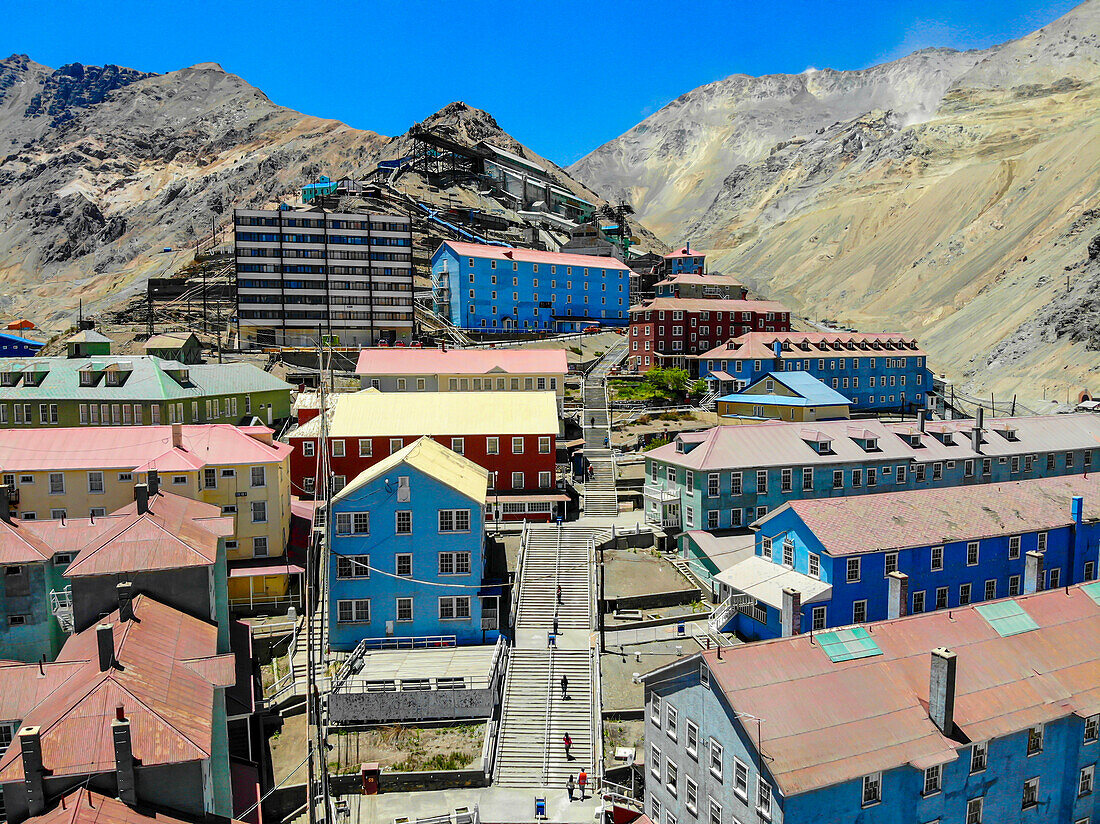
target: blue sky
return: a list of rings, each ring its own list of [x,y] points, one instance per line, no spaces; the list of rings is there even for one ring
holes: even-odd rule
[[[454,99],[492,112],[502,127],[532,149],[564,165],[618,135],[682,93],[735,73],[763,74],[819,68],[856,69],[893,59],[923,47],[981,48],[1026,34],[1072,9],[1074,0],[755,0],[580,2],[573,0],[386,0],[219,2],[183,0],[33,2],[1,0],[4,16],[0,44],[2,54],[23,53],[46,65],[111,63],[162,73],[200,62],[215,61],[260,89],[278,104],[386,134],[398,134]]]

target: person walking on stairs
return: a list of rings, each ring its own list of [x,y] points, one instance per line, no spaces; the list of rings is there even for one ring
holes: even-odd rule
[[[564,673],[561,678],[561,684],[562,700],[568,700],[568,694],[567,690],[568,684],[568,678]]]
[[[585,789],[587,782],[587,773],[583,768],[578,775],[578,785],[580,792],[580,800],[585,800]]]
[[[563,742],[567,760],[574,760],[574,757],[570,754],[570,749],[572,745],[572,739],[568,732],[566,732],[563,737]]]
[[[556,596],[557,602],[560,606],[563,602],[562,593],[562,589],[560,583],[556,589]]]
[[[571,803],[574,799],[575,786],[573,774],[569,774],[566,787],[567,791],[569,800]]]

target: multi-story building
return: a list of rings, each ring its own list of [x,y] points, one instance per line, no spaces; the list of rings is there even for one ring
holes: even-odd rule
[[[623,261],[624,256],[621,239],[615,237],[619,242],[613,241],[611,232],[618,230],[619,226],[603,226],[598,220],[580,224],[569,232],[570,238],[560,249],[561,253],[603,257],[613,257]]]
[[[656,283],[654,289],[656,297],[667,297],[687,299],[710,299],[743,300],[747,299],[747,289],[733,276],[687,272],[672,275]]]
[[[276,210],[238,209],[234,211],[239,334],[244,342],[260,345],[317,346],[319,334],[337,339],[343,345],[367,345],[383,340],[410,340],[414,327],[411,221],[408,215],[366,213],[336,213],[313,207],[296,210],[284,208]]]
[[[435,311],[450,320],[455,326],[484,333],[554,331],[579,331],[594,323],[611,326],[626,326],[629,322],[629,268],[617,259],[457,242],[444,241],[432,256],[433,300]]]
[[[489,471],[490,493],[487,508],[493,520],[550,520],[568,499],[558,485],[556,474],[556,448],[559,426],[554,392],[383,392],[370,388],[361,392],[329,396],[327,449],[335,491],[367,469],[426,435]],[[302,409],[299,413],[300,426],[286,435],[292,448],[291,475],[295,489],[306,495],[315,494],[322,425],[317,409]]]
[[[806,371],[850,399],[854,411],[909,410],[927,408],[927,395],[932,389],[932,378],[925,353],[914,338],[891,334],[785,332],[780,334],[752,332],[735,337],[698,356],[699,376],[721,393],[736,392],[771,372]]]
[[[878,492],[973,485],[1092,471],[1100,429],[1100,419],[1088,413],[1077,414],[993,419],[988,425],[982,419],[923,423],[885,424],[876,420],[766,423],[716,427],[702,432],[679,434],[673,442],[646,453],[645,507],[647,520],[674,530],[743,528],[790,500],[832,498]]]
[[[840,498],[791,501],[756,523],[755,553],[717,574],[719,598],[738,594],[739,611],[730,617],[730,628],[750,640],[790,634],[798,627],[816,630],[938,610],[1095,580],[1100,539],[1100,479],[1095,475],[1071,475],[957,488],[924,489]]]
[[[516,348],[448,349],[444,343],[440,348],[378,347],[365,348],[361,351],[356,368],[363,389],[375,388],[384,392],[501,391],[554,391],[557,397],[559,413],[564,399],[564,380],[568,370],[566,351],[558,349],[520,349]]]
[[[714,345],[730,336],[739,336],[752,331],[787,331],[790,327],[790,312],[777,302],[715,299],[694,299],[659,297],[630,309],[629,350],[628,363],[634,371],[645,371],[653,367],[695,368],[696,361],[692,356],[710,350]]]
[[[68,638],[55,662],[5,665],[0,705],[4,736],[0,753],[0,784],[7,822],[17,824],[43,813],[62,796],[80,787],[117,798],[129,806],[173,811],[190,821],[202,820],[209,814],[229,818],[233,813],[225,692],[236,684],[235,657],[219,645],[219,628],[209,621],[186,614],[144,594],[122,599],[99,623]]]
[[[663,256],[665,274],[673,276],[685,273],[690,274],[703,274],[705,269],[705,254],[691,251],[689,244]]]
[[[833,630],[701,652],[645,674],[646,809],[651,821],[771,822],[775,824],[933,822],[976,824],[999,822],[1090,822],[1100,811],[1094,778],[1100,745],[1100,707],[1094,695],[1100,675],[1100,584],[1095,583],[946,611],[911,616],[866,627]]]
[[[168,605],[218,624],[223,648],[228,649],[229,618],[226,579],[225,538],[233,529],[230,519],[221,517],[220,508],[166,493],[150,496],[145,485],[133,487],[138,500],[106,517],[32,521],[10,520],[6,508],[0,505],[0,560],[6,572],[0,583],[0,616],[6,629],[0,636],[0,659],[25,661],[54,660],[69,633],[86,629],[117,607],[119,582],[127,582],[137,591],[149,594]]]
[[[240,427],[218,424],[195,426],[181,425],[107,428],[97,427],[35,430],[33,451],[26,448],[26,435],[16,430],[0,430],[0,482],[14,489],[11,513],[24,520],[101,517],[133,503],[135,484],[145,482],[153,495],[160,488],[184,497],[218,506],[224,516],[232,518],[233,531],[226,541],[227,558],[234,569],[229,585],[231,602],[286,609],[290,571],[284,561],[290,526],[290,446],[274,442],[272,431],[264,427]]]
[[[19,427],[137,426],[176,423],[245,423],[257,418],[269,425],[290,416],[290,384],[249,363],[185,364],[149,356],[106,355],[88,358],[46,357],[23,361],[0,361],[0,428]]]
[[[484,517],[488,479],[487,470],[425,436],[370,467],[343,488],[332,501],[332,559],[329,564],[329,636],[331,648],[349,651],[365,640],[383,641],[393,638],[454,636],[458,644],[493,643],[499,635],[499,587],[486,580]]]
[[[0,358],[13,357],[35,357],[45,345],[41,342],[29,339],[19,335],[0,333]]]
[[[792,372],[768,373],[739,392],[716,398],[715,405],[720,424],[748,422],[766,419],[806,422],[849,418],[850,400],[806,372]]]
[[[664,258],[657,253],[649,252],[638,255],[631,255],[626,261],[631,268],[629,298],[629,305],[633,306],[643,301],[655,298],[655,285],[664,279]]]

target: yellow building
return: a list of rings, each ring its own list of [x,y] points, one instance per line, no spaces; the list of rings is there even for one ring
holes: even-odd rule
[[[805,422],[825,420],[846,419],[850,417],[850,401],[808,373],[799,371],[767,374],[740,392],[720,397],[715,403],[720,425],[768,419]]]
[[[290,530],[290,446],[273,441],[273,433],[265,427],[237,427],[225,424],[172,426],[60,428],[28,431],[0,430],[0,481],[12,489],[12,515],[26,520],[101,517],[134,501],[134,484],[144,482],[177,495],[219,506],[224,516],[234,518],[234,534],[226,541],[231,604],[285,609],[292,570],[284,561]]]

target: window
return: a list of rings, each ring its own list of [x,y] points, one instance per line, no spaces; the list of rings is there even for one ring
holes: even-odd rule
[[[390,438],[389,441],[389,446],[390,454],[393,454],[399,451],[403,448],[403,440],[400,438]]]
[[[791,469],[787,468],[781,470],[781,492],[788,493],[792,491],[793,481],[792,476],[793,474]]]
[[[862,782],[862,801],[863,807],[881,802],[881,772],[877,772],[864,776]]]
[[[757,475],[757,493],[767,493],[767,470],[758,470]]]
[[[877,468],[870,467],[866,469],[867,479],[867,486],[877,486]]]
[[[1033,777],[1025,781],[1023,789],[1021,809],[1026,810],[1037,806],[1038,800],[1039,778]]]
[[[764,778],[758,776],[758,789],[757,810],[764,818],[770,818],[771,808],[771,787]]]
[[[358,441],[358,451],[359,457],[372,457],[372,441],[368,438],[360,438]]]
[[[440,552],[438,558],[438,569],[440,575],[468,575],[471,570],[471,553],[467,551],[461,551],[459,552]]]
[[[1096,742],[1100,733],[1100,715],[1091,715],[1085,719],[1084,726],[1084,742],[1089,743]]]
[[[707,495],[712,498],[719,496],[720,477],[719,473],[710,473],[708,476],[708,488]]]
[[[697,815],[698,809],[698,787],[695,781],[689,776],[685,776],[685,806],[693,815]]]
[[[772,559],[772,538],[768,536],[762,536],[761,541],[761,553],[763,558]]]
[[[996,579],[990,579],[985,582],[984,593],[984,600],[994,600],[997,596],[996,592],[997,590],[997,583]]]
[[[982,824],[983,797],[969,799],[967,803],[965,824]]]
[[[820,578],[820,558],[818,554],[814,553],[808,553],[808,573],[811,577]]]
[[[331,441],[331,456],[337,458],[341,458],[345,456],[345,441],[342,439],[335,439]]]
[[[967,544],[966,557],[966,566],[972,566],[977,565],[979,560],[979,542],[970,542]]]
[[[898,552],[887,552],[884,556],[884,572],[887,577],[890,573],[898,571]]]
[[[1054,589],[1060,587],[1060,568],[1055,567],[1048,570],[1048,589]]]
[[[264,466],[253,466],[250,471],[250,479],[251,487],[255,488],[266,486],[266,471]]]
[[[101,471],[93,471],[88,473],[88,491],[92,494],[102,494],[104,491],[104,473]]]
[[[1010,536],[1009,541],[1008,556],[1009,560],[1015,560],[1020,558],[1021,550],[1021,536]]]
[[[860,579],[860,569],[861,559],[858,557],[847,558],[846,571],[846,582],[851,583],[858,582]]]
[[[813,469],[810,467],[805,467],[802,471],[802,487],[803,491],[811,491],[813,488]]]
[[[650,816],[652,821],[656,824],[661,821],[661,810],[662,810],[660,802],[655,796],[651,796],[650,800],[651,814]]]
[[[852,469],[852,487],[857,488],[862,487],[863,474],[861,469]]]
[[[782,563],[787,566],[794,567],[794,543],[789,537],[783,540],[782,551]]]
[[[932,571],[940,571],[943,569],[944,547],[931,547],[931,560],[930,567]]]
[[[524,437],[512,437],[512,454],[523,454],[524,450]]]
[[[252,523],[267,523],[266,501],[253,501],[251,504]]]
[[[1082,768],[1079,775],[1078,797],[1090,795],[1093,791],[1095,765],[1089,765]]]
[[[833,470],[833,488],[838,489],[843,488],[844,484],[844,474],[842,470]]]
[[[708,797],[709,815],[709,824],[723,824],[722,815],[722,806],[713,799]]]
[[[337,577],[341,579],[360,578],[370,578],[370,555],[341,555],[337,557]]]
[[[936,589],[936,600],[935,609],[937,610],[944,609],[948,607],[949,590],[948,587],[940,587]]]
[[[233,515],[237,513],[237,505],[225,505],[221,507],[221,511],[223,516]]]
[[[697,758],[698,750],[698,726],[692,721],[688,719],[685,724],[686,753],[693,758]]]
[[[720,514],[719,510],[709,510],[707,513],[707,522],[708,520],[707,528],[710,530],[717,530],[719,527],[719,518]]]
[[[672,705],[666,702],[666,731],[670,739],[677,740],[677,726],[678,714],[676,708]]]
[[[1021,590],[1021,576],[1017,575],[1014,575],[1009,578],[1008,594],[1010,598],[1019,595]]]
[[[743,493],[742,480],[742,473],[738,471],[731,473],[731,495],[740,495]],[[673,478],[669,480],[675,480]]]
[[[460,437],[451,437],[451,448],[457,455],[464,455],[464,438]]]
[[[525,476],[523,472],[513,472],[511,475],[511,489],[523,489],[525,485]]]
[[[988,742],[979,742],[973,744],[971,748],[971,759],[970,772],[971,774],[983,772],[986,769],[988,756]]]
[[[370,623],[370,599],[355,599],[353,600],[337,600],[337,623]]]
[[[466,532],[470,531],[470,509],[459,509],[457,510],[439,510],[439,532]]]
[[[970,603],[971,597],[972,587],[970,583],[964,583],[960,585],[959,594],[959,605],[964,606]]]
[[[713,776],[719,780],[722,780],[723,772],[723,748],[721,744],[714,739],[709,739],[710,763],[710,771]]]
[[[867,600],[860,600],[853,602],[853,623],[865,623],[867,620]]]
[[[448,596],[439,598],[439,620],[460,620],[469,619],[471,615],[470,607],[471,603],[471,596]]]
[[[743,512],[740,508],[736,508],[730,510],[731,520],[731,527],[739,527],[743,526]]]
[[[65,494],[64,474],[59,472],[55,473],[49,473],[49,490],[50,494]]]
[[[1083,566],[1083,581],[1091,581],[1095,579],[1096,575],[1096,562],[1092,561],[1086,561]]]
[[[915,614],[923,613],[925,610],[925,591],[917,591],[913,593],[913,599],[912,612]]]
[[[734,762],[734,792],[743,800],[747,801],[748,785],[748,769],[746,765],[735,757]]]
[[[1041,725],[1031,728],[1028,732],[1027,749],[1027,755],[1031,756],[1042,752],[1043,747],[1044,727]]]
[[[399,535],[405,535],[412,534],[412,512],[403,510],[395,512],[395,533]]]
[[[935,765],[926,769],[924,773],[924,784],[923,795],[929,795],[940,792],[942,785],[942,765]]]

